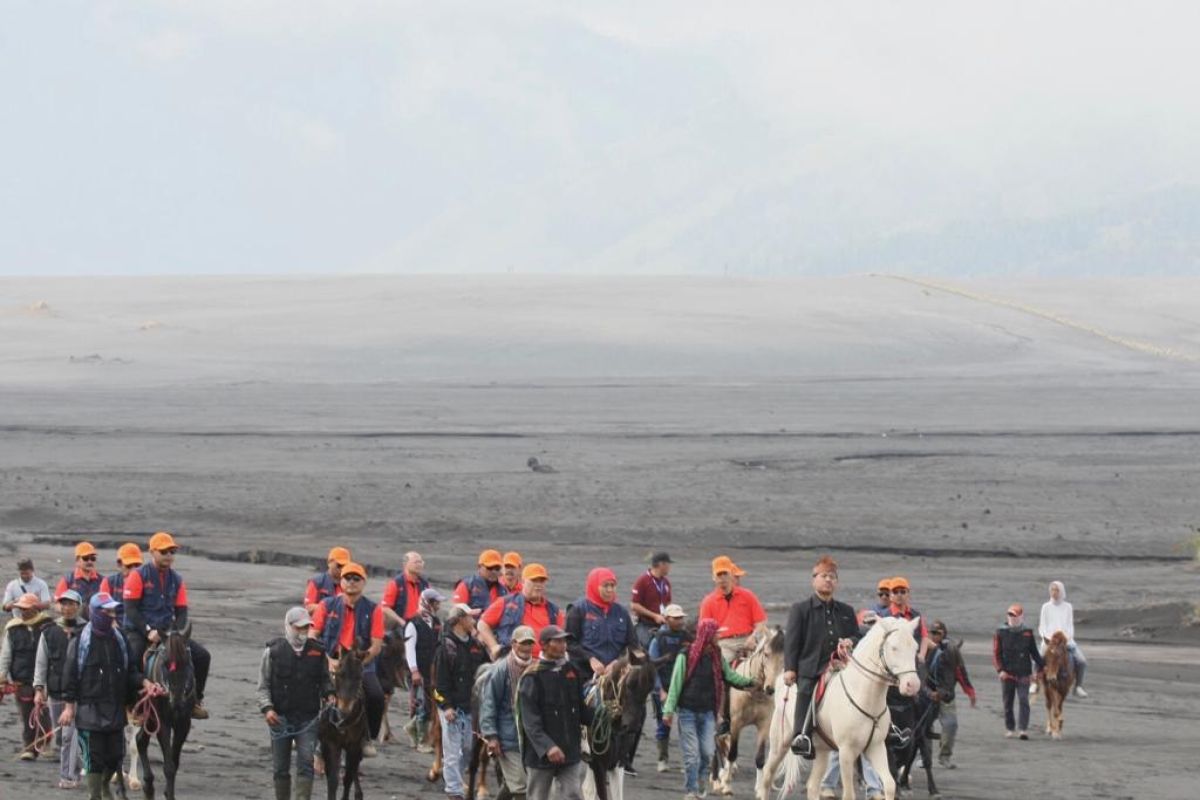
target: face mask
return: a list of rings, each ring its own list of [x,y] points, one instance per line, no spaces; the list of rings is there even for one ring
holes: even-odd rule
[[[308,629],[298,631],[292,626],[289,625],[285,627],[285,637],[293,649],[298,650],[302,648],[308,637]]]
[[[113,627],[114,619],[106,613],[100,612],[94,615],[91,622],[92,628],[95,633],[102,635],[107,635],[112,631]]]

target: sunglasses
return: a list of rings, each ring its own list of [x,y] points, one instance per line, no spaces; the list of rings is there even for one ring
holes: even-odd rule
[[[173,555],[178,552],[178,548],[169,548],[158,551],[158,552],[165,555]]]
[[[930,636],[944,636],[946,631],[936,629],[930,631]]]
[[[910,590],[906,589],[901,588],[897,589],[893,589],[890,594],[908,594]]]
[[[356,575],[345,575],[341,580],[352,582],[359,582],[363,581],[363,577]]]
[[[490,566],[485,568],[487,572],[498,572],[502,569],[501,568],[500,566]]]
[[[878,590],[877,594],[881,596],[889,596],[890,594],[890,590],[886,589],[882,589]]]
[[[98,558],[95,556],[84,556],[80,559],[85,562],[95,562]]]

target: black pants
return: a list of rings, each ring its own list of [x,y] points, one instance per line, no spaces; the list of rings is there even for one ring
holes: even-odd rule
[[[798,735],[804,732],[804,725],[816,686],[818,678],[799,677],[796,684],[797,698],[793,730],[793,736]]]
[[[376,739],[379,735],[385,708],[385,696],[377,674],[373,671],[363,674],[363,687],[365,695],[368,726],[371,739]]]
[[[196,684],[197,702],[203,701],[206,684],[211,662],[211,654],[205,647],[194,640],[188,640],[187,644],[194,669]],[[130,647],[131,660],[139,671],[143,666],[143,659],[147,646],[147,641],[140,634],[126,631],[126,637]]]
[[[106,774],[120,771],[124,752],[123,728],[112,731],[91,731],[81,730],[77,733],[80,743],[83,767],[88,774]]]

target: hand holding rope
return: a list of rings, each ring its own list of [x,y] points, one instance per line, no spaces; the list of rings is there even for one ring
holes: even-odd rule
[[[160,684],[150,683],[141,690],[138,700],[131,711],[131,717],[142,726],[144,732],[150,735],[155,735],[161,727],[161,720],[155,700],[168,694],[167,689]]]

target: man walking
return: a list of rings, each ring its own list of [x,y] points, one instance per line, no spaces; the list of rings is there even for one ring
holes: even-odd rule
[[[98,555],[95,547],[90,542],[84,541],[78,543],[74,549],[75,561],[74,569],[60,578],[54,592],[55,597],[67,590],[72,589],[79,593],[86,607],[91,597],[99,591],[102,577],[97,570],[97,561]]]
[[[655,670],[655,686],[651,696],[656,720],[657,772],[666,772],[669,768],[669,740],[671,727],[663,720],[663,706],[667,699],[676,657],[687,645],[691,638],[685,628],[687,616],[679,605],[671,604],[664,609],[664,616],[667,622],[656,631],[649,641],[648,655]]]
[[[418,752],[432,752],[432,748],[425,742],[430,716],[434,711],[432,696],[432,666],[435,652],[442,635],[442,624],[437,612],[445,597],[437,589],[427,588],[420,594],[418,613],[407,621],[404,631],[406,659],[412,680],[410,685],[412,716],[405,729]]]
[[[784,655],[784,681],[788,686],[797,685],[797,699],[791,748],[793,752],[807,759],[813,759],[816,753],[810,736],[813,726],[809,712],[813,692],[820,675],[829,663],[831,656],[840,649],[852,647],[859,637],[859,630],[855,613],[852,607],[833,598],[838,582],[838,565],[830,556],[823,556],[813,565],[811,582],[813,593],[808,599],[794,603],[791,608],[785,632]]]
[[[1024,624],[1023,606],[1014,603],[1006,611],[1006,625],[997,629],[993,641],[993,661],[1002,684],[1002,696],[1005,720],[1006,738],[1017,736],[1023,741],[1029,738],[1027,733],[1030,711],[1028,689],[1030,682],[1035,679],[1034,666],[1039,674],[1044,668],[1044,662],[1036,644],[1034,632]],[[1014,718],[1014,698],[1019,702],[1019,719]]]
[[[487,678],[482,690],[479,725],[480,735],[485,739],[490,755],[499,763],[511,800],[526,800],[527,782],[526,773],[520,749],[515,710],[515,691],[521,677],[533,662],[535,635],[531,627],[521,625],[512,633],[511,649],[505,658],[488,667]]]
[[[437,705],[442,728],[443,774],[446,794],[453,800],[462,800],[464,793],[463,777],[468,765],[471,743],[471,696],[476,672],[488,659],[484,647],[475,636],[475,620],[470,607],[462,603],[454,605],[446,621],[447,628],[434,656],[434,672],[436,684],[433,696]]]
[[[520,680],[518,699],[524,763],[527,769],[527,800],[582,800],[582,781],[587,767],[581,757],[582,726],[592,723],[593,712],[584,699],[583,684],[577,671],[567,659],[567,633],[558,625],[547,625],[540,633],[541,656]]]
[[[651,637],[662,626],[667,624],[665,609],[672,604],[672,591],[669,577],[672,561],[668,553],[664,551],[653,553],[650,560],[650,566],[635,582],[631,590],[630,611],[636,616],[637,636],[640,646],[644,649],[648,648]]]
[[[938,685],[936,689],[938,701],[940,705],[939,716],[941,727],[941,735],[938,758],[940,766],[947,769],[956,768],[952,761],[953,750],[958,728],[958,719],[956,701],[956,684],[961,686],[968,697],[972,708],[976,707],[976,693],[967,673],[965,664],[960,661],[948,686]],[[947,628],[941,620],[935,620],[929,629],[932,645],[927,661],[928,673],[934,680],[939,672],[938,663],[948,648],[947,639]]]
[[[19,611],[20,616],[8,621],[4,631],[3,642],[0,646],[0,690],[11,684],[15,687],[24,749],[20,753],[20,760],[35,760],[38,752],[34,749],[35,730],[29,723],[36,707],[34,684],[36,656],[43,629],[53,624],[49,616],[39,608],[38,597],[28,592],[17,600],[14,607]]]
[[[181,575],[173,568],[178,546],[170,533],[161,531],[154,534],[148,542],[151,561],[126,575],[123,591],[125,606],[124,630],[130,647],[133,663],[140,667],[146,647],[150,644],[158,644],[171,629],[184,631],[188,626],[188,601],[186,585]],[[192,635],[187,642],[195,672],[196,688],[196,701],[192,711],[192,719],[208,719],[209,714],[202,704],[211,660],[210,652]]]
[[[294,800],[311,800],[318,729],[317,720],[323,700],[334,694],[323,645],[311,637],[312,619],[304,607],[294,607],[285,614],[282,636],[268,643],[261,657],[257,697],[259,708],[270,730],[275,798],[279,800],[293,800],[290,764],[293,746],[295,750],[296,775]]]
[[[49,625],[43,629],[37,652],[34,675],[35,705],[48,705],[51,721],[59,718],[65,706],[63,695],[65,688],[67,648],[81,628],[79,618],[81,607],[81,599],[75,590],[67,590],[57,598],[60,615],[57,624]],[[80,760],[74,725],[62,727],[60,731],[60,755],[58,789],[72,789],[77,786]]]

